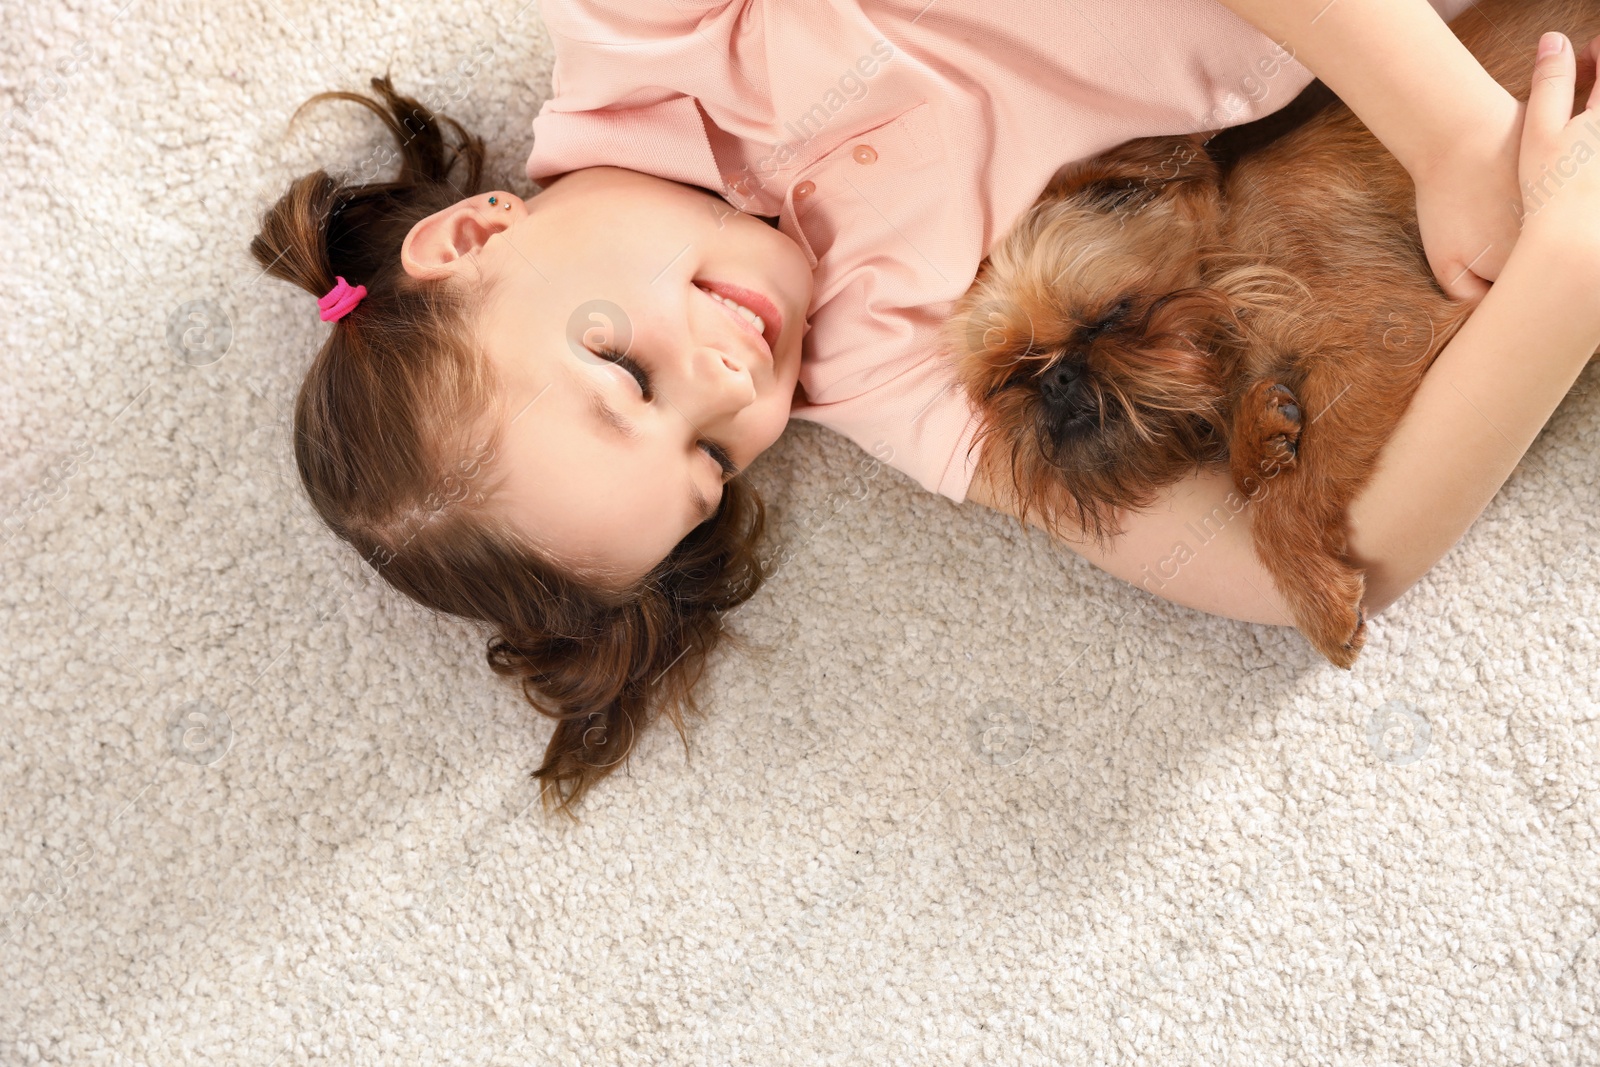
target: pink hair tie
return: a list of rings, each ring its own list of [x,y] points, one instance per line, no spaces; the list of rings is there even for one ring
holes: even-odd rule
[[[355,307],[368,292],[364,285],[350,287],[343,277],[337,277],[335,286],[325,295],[318,300],[321,320],[326,322],[339,320]]]

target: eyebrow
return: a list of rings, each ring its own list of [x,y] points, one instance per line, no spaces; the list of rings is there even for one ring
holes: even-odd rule
[[[602,394],[588,383],[580,380],[581,387],[589,401],[588,409],[605,425],[625,440],[637,440],[641,433],[633,423],[609,405]],[[689,498],[693,512],[698,516],[697,525],[710,519],[716,511],[716,505],[706,497],[698,485],[691,481]]]

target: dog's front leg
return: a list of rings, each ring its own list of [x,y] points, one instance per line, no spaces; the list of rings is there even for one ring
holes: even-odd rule
[[[1343,561],[1343,514],[1328,498],[1328,487],[1317,475],[1316,455],[1305,450],[1317,442],[1306,441],[1302,409],[1291,386],[1271,375],[1252,383],[1235,405],[1229,461],[1236,486],[1251,504],[1252,537],[1257,555],[1271,572],[1302,633],[1333,663],[1346,669],[1354,663],[1366,638],[1365,617],[1361,607],[1365,576]]]

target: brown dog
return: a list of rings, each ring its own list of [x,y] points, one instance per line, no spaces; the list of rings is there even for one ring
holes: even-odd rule
[[[946,326],[960,381],[983,415],[982,448],[1004,450],[1024,520],[1035,507],[1054,529],[1067,519],[1102,541],[1118,533],[1117,510],[1148,507],[1159,491],[1208,463],[1229,463],[1236,487],[1252,502],[1253,544],[1313,646],[1341,668],[1352,665],[1365,641],[1364,576],[1346,560],[1346,514],[1432,361],[1476,306],[1447,298],[1434,279],[1420,240],[1411,177],[1345,105],[1336,100],[1272,143],[1229,160],[1204,135],[1141,138],[1060,170],[1035,205],[994,248]],[[1600,0],[1483,0],[1454,19],[1450,27],[1500,84],[1526,102],[1538,36],[1551,29],[1565,32],[1579,50],[1600,31]],[[1579,68],[1578,100],[1586,100],[1594,71]]]

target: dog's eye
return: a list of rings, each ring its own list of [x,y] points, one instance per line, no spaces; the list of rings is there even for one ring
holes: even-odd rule
[[[1120,321],[1127,313],[1131,306],[1131,302],[1128,298],[1124,298],[1097,321],[1084,327],[1082,333],[1085,338],[1091,339]]]

